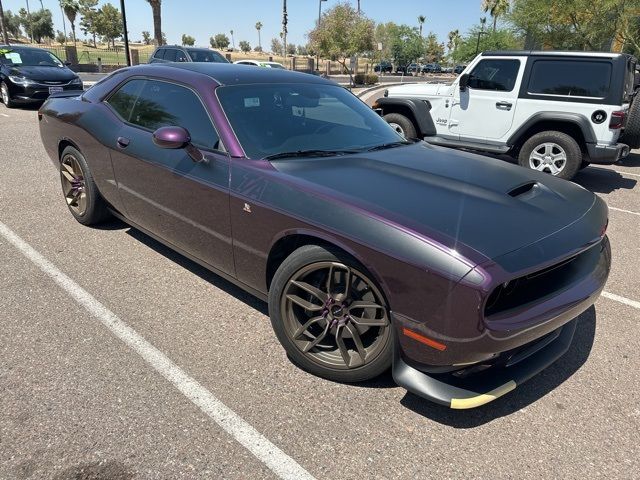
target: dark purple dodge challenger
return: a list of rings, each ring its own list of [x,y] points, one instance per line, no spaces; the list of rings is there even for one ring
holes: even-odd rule
[[[452,408],[474,408],[507,393],[559,358],[568,349],[574,334],[577,316],[594,303],[605,283],[610,267],[610,246],[605,234],[608,218],[607,206],[597,196],[572,183],[499,161],[403,139],[374,112],[345,89],[313,75],[233,65],[189,63],[122,68],[83,94],[60,94],[49,99],[39,111],[42,142],[60,173],[64,197],[73,216],[86,226],[116,216],[266,301],[275,333],[292,360],[309,372],[337,381],[356,382],[375,377],[392,366],[395,382],[416,394]]]

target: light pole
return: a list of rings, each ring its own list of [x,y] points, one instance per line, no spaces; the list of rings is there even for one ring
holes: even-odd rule
[[[479,51],[479,47],[480,39],[481,35],[486,34],[486,32],[484,32],[484,28],[486,21],[486,17],[482,17],[480,20],[481,26],[481,31],[478,32],[477,42],[476,49],[476,55],[477,55]]]
[[[125,4],[124,0],[120,0],[121,6],[121,10],[123,26],[123,30],[124,34],[123,36],[124,40],[125,54],[126,58],[127,66],[131,66],[131,61],[129,47],[129,42],[128,38],[127,25],[125,8]]]
[[[9,46],[9,40],[8,35],[6,29],[4,18],[4,13],[1,0],[0,1],[0,27],[4,43]]]
[[[319,28],[321,23],[321,10],[322,2],[328,0],[319,0],[319,6],[318,21],[317,28]],[[319,52],[316,52],[316,71],[319,71]]]
[[[282,28],[283,38],[283,45],[285,65],[286,65],[287,51],[287,28],[288,18],[287,11],[286,0],[283,0]]]

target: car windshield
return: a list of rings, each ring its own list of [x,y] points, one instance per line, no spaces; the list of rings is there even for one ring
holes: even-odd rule
[[[370,108],[342,87],[324,84],[303,84],[256,84],[219,87],[216,92],[239,141],[248,157],[257,159],[290,153],[317,152],[319,157],[324,152],[352,152],[390,145],[396,145],[404,139]]]
[[[46,50],[32,49],[0,49],[0,58],[3,63],[18,66],[42,66],[63,67],[63,65],[58,58]]]
[[[228,63],[228,61],[220,54],[216,52],[212,51],[196,49],[187,49],[187,51],[194,62],[207,62]]]

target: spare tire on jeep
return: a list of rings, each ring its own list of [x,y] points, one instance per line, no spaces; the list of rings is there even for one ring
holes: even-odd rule
[[[625,144],[632,148],[640,148],[640,89],[636,89],[635,93],[628,112],[628,116],[624,132],[618,141]]]

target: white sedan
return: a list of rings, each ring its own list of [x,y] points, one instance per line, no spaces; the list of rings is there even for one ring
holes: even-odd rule
[[[268,61],[252,60],[239,60],[234,62],[235,64],[246,65],[257,66],[261,67],[281,69],[286,69],[283,65],[277,62]]]

